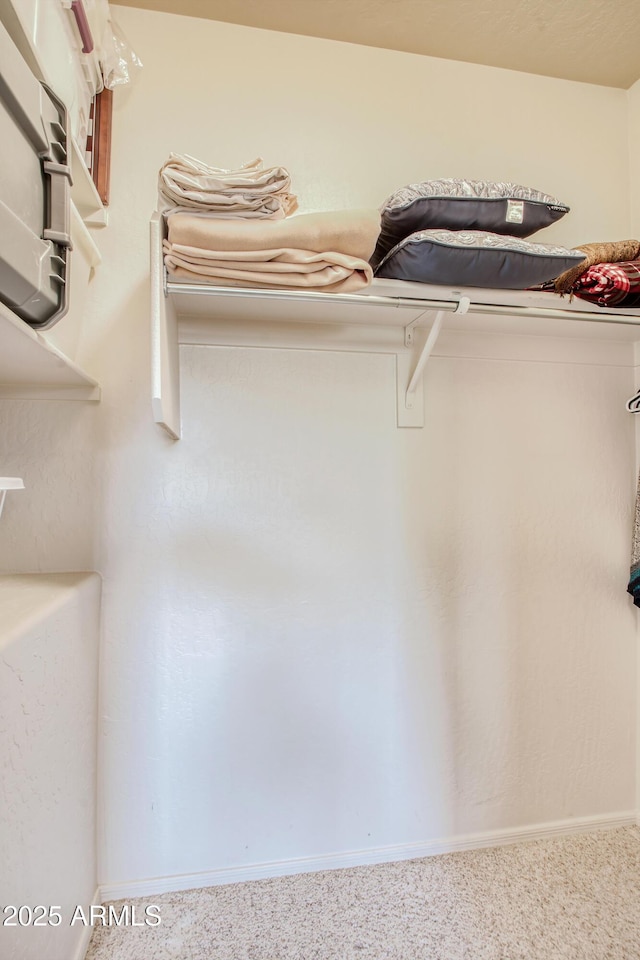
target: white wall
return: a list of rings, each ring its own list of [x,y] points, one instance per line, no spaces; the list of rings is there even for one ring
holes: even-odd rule
[[[0,576],[0,750],[2,757],[0,844],[1,853],[0,896],[3,906],[57,907],[60,918],[38,915],[39,923],[31,923],[25,910],[18,918],[3,912],[3,919],[11,923],[0,926],[0,956],[14,960],[69,960],[83,956],[91,930],[80,922],[72,923],[76,905],[87,911],[95,900],[97,868],[96,841],[96,764],[100,578],[95,574]]]
[[[640,168],[640,79],[627,91],[629,112],[629,158],[631,198],[631,221],[632,227],[631,234],[635,237],[640,236],[640,185],[638,181],[638,172]]]
[[[0,404],[0,460],[2,475],[23,477],[26,490],[8,494],[0,526],[0,573],[23,572],[92,570],[99,566],[98,546],[101,530],[100,492],[102,475],[100,470],[101,414],[94,404],[59,401],[22,401],[2,400]]]
[[[83,360],[103,384],[104,397],[87,444],[100,444],[93,472],[105,478],[96,505],[103,529],[99,566],[105,576],[102,882],[109,884],[403,844],[569,818],[607,816],[634,808],[635,615],[625,594],[632,504],[633,426],[623,408],[632,384],[632,367],[593,355],[588,363],[449,358],[434,359],[427,374],[425,430],[396,429],[392,360],[388,356],[190,347],[183,350],[184,440],[174,445],[150,422],[148,329],[148,218],[154,206],[157,169],[172,150],[228,167],[256,156],[290,167],[303,210],[378,205],[394,188],[421,178],[455,176],[514,180],[546,190],[572,205],[572,213],[540,237],[575,243],[629,235],[627,101],[623,91],[118,7],[114,13],[145,65],[134,87],[116,91],[110,226],[98,239],[105,262],[95,280]],[[40,544],[27,507],[16,501],[7,520],[16,562],[31,567],[55,554],[52,529]],[[82,436],[69,437],[58,413],[51,432],[66,457],[82,462]],[[587,123],[567,122],[585,113],[607,117],[608,137],[594,137]],[[10,415],[14,441],[27,414],[17,407]],[[73,537],[78,556],[92,549],[86,531]],[[72,530],[76,511],[67,500],[60,509]],[[54,491],[64,482],[63,469],[51,477]]]
[[[146,159],[152,169],[166,158],[167,146],[229,166],[261,154],[268,163],[283,163],[292,171],[302,210],[378,205],[387,194],[410,181],[446,176],[516,180],[559,196],[573,207],[570,216],[541,235],[578,243],[594,238],[615,238],[628,226],[626,129],[627,111],[624,91],[479,66],[193,19],[175,17],[114,7],[117,19],[137,33],[144,21],[138,45],[144,50],[145,69],[126,103],[156,102],[163,112],[143,129]],[[140,116],[121,99],[121,138],[141,137]],[[129,177],[129,200],[147,208],[154,201],[154,177],[148,177],[143,195]],[[588,124],[575,121],[588,106],[591,116],[606,117],[608,137],[595,137]]]

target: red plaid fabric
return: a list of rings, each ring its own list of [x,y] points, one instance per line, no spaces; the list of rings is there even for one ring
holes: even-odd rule
[[[602,263],[591,266],[575,283],[571,292],[576,296],[601,306],[630,307],[640,306],[640,260],[615,263]]]

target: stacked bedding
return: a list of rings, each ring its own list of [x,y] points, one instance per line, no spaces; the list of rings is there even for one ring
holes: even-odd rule
[[[263,168],[261,159],[232,170],[211,167],[191,157],[173,154],[158,172],[159,204],[167,225],[163,248],[166,269],[170,280],[176,282],[278,289],[301,289],[320,292],[356,292],[369,285],[374,274],[369,262],[380,232],[380,213],[374,209],[292,215],[297,208],[297,199],[291,192],[291,177],[284,167]]]
[[[570,293],[601,305],[640,306],[640,244],[636,241],[586,245],[574,248],[530,240],[532,234],[556,222],[570,210],[562,201],[538,190],[515,183],[449,179],[410,184],[391,195],[380,208],[293,215],[298,205],[287,169],[281,166],[264,167],[261,158],[234,169],[215,168],[187,155],[172,154],[158,173],[159,203],[167,225],[164,255],[169,280],[186,283],[350,293],[364,289],[375,276],[423,283],[510,289],[553,289],[558,293]]]
[[[274,222],[226,220],[176,212],[168,218],[168,236],[164,244],[165,262],[170,280],[226,286],[242,286],[277,289],[302,289],[325,292],[356,292],[371,283],[372,269],[368,262],[379,234],[380,220],[377,209],[302,214]]]
[[[183,211],[221,218],[272,219],[281,219],[293,213],[297,208],[297,199],[291,192],[291,179],[287,170],[280,166],[264,169],[261,158],[231,170],[213,167],[187,155],[172,154],[159,171],[158,185],[161,211],[172,213]]]

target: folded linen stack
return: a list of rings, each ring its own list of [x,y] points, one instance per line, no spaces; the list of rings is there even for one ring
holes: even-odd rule
[[[161,211],[167,214],[183,211],[221,218],[282,219],[297,210],[297,198],[290,192],[291,180],[288,170],[279,166],[264,169],[261,157],[234,170],[212,167],[190,156],[172,154],[159,171],[158,185]]]
[[[368,262],[380,232],[380,213],[375,209],[304,214],[276,221],[220,219],[179,212],[168,217],[168,237],[164,244],[165,262],[170,281],[277,289],[301,289],[324,292],[354,292],[368,285],[372,278],[372,269]]]

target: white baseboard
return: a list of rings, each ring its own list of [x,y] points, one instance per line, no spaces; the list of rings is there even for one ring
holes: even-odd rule
[[[86,954],[88,949],[92,934],[93,928],[89,925],[79,924],[78,929],[80,936],[76,949],[73,955],[73,960],[84,960]],[[101,904],[101,898],[100,888],[97,887],[90,904]],[[89,904],[82,904],[83,907],[88,911]]]
[[[576,834],[640,825],[640,811],[630,811],[607,816],[577,818],[497,831],[490,831],[419,843],[366,849],[312,857],[268,862],[195,873],[151,878],[129,882],[104,883],[100,885],[100,902],[115,900],[126,900],[158,894],[282,876],[421,858],[439,854],[505,845],[521,842],[550,839]]]

